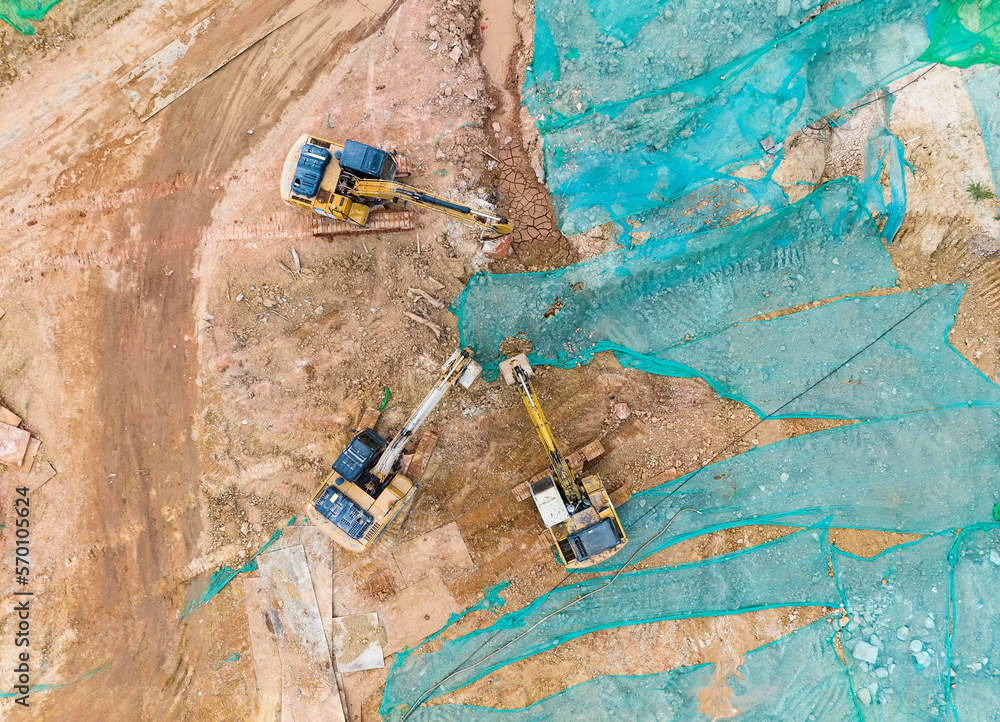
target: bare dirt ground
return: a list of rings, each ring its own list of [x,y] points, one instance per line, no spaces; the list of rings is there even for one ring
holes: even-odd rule
[[[237,566],[302,509],[364,409],[392,393],[379,429],[389,432],[401,425],[459,339],[453,315],[407,296],[412,286],[449,301],[478,268],[509,272],[558,267],[613,246],[610,228],[567,239],[556,228],[539,178],[538,138],[518,112],[518,84],[531,55],[532,5],[524,0],[413,0],[352,5],[325,1],[264,39],[147,122],[139,122],[105,69],[112,50],[127,67],[152,53],[168,28],[161,2],[59,5],[32,40],[7,31],[0,75],[0,230],[5,252],[0,262],[0,397],[45,442],[32,486],[33,683],[65,685],[32,695],[32,714],[45,719],[249,719],[259,715],[241,584],[234,584],[183,622],[178,617],[190,584],[222,564]],[[447,397],[431,419],[438,447],[405,519],[365,557],[335,553],[335,615],[385,610],[412,581],[391,557],[398,545],[450,522],[457,523],[474,565],[440,574],[454,605],[465,608],[496,582],[510,579],[506,606],[516,610],[564,576],[538,535],[542,528],[531,502],[515,502],[508,490],[543,468],[543,458],[517,397],[500,384],[481,383]],[[609,354],[580,370],[540,370],[535,386],[567,451],[599,437],[608,452],[591,467],[615,488],[644,489],[697,469],[734,441],[730,454],[841,422],[772,419],[758,426],[756,415],[697,380],[661,378],[621,368]],[[998,226],[989,207],[972,203],[963,188],[989,179],[981,138],[958,71],[938,67],[899,94],[891,119],[913,165],[907,218],[891,253],[905,289],[956,279],[995,246]],[[397,149],[413,161],[413,183],[439,192],[500,197],[518,227],[508,259],[490,262],[475,234],[423,213],[412,232],[324,239],[311,236],[307,216],[279,203],[277,179],[289,144],[303,132]],[[791,609],[597,632],[499,671],[448,698],[488,706],[517,708],[600,673],[640,674],[706,661],[726,661],[822,616],[822,609]],[[997,380],[1000,272],[991,264],[972,274],[951,341],[977,368]],[[788,161],[809,182],[857,171],[864,135],[841,129],[788,141]],[[772,539],[788,529],[745,527],[707,536],[661,552],[646,565],[700,558]],[[376,719],[385,669],[351,674],[347,690],[352,719]],[[900,539],[895,535],[838,531],[834,539],[846,550],[870,556]],[[0,686],[9,690],[12,632],[8,613],[0,614]],[[441,339],[403,314],[420,310],[445,329]],[[13,573],[5,565],[0,587],[3,609],[12,608]],[[448,635],[491,623],[493,613],[473,613]],[[10,527],[10,488],[21,480],[4,470],[4,514]],[[174,3],[176,17],[189,17],[205,3]],[[301,275],[285,271],[293,246],[304,263]],[[630,411],[624,420],[611,410],[624,402]]]

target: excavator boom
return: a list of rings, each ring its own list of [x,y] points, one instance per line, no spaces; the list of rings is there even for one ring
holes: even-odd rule
[[[609,558],[621,550],[628,541],[611,500],[599,476],[592,475],[577,479],[572,466],[560,452],[529,378],[533,372],[525,354],[507,359],[499,365],[507,385],[517,386],[530,419],[540,438],[549,460],[550,472],[540,474],[527,483],[533,500],[554,543],[557,556],[568,569],[580,569],[592,566]]]
[[[399,457],[408,443],[443,397],[450,387],[460,383],[467,389],[478,376],[482,369],[473,359],[469,348],[460,351],[456,350],[442,368],[442,376],[410,418],[406,424],[387,446],[372,471],[377,478],[384,480],[393,470]]]
[[[512,374],[521,394],[524,405],[545,449],[556,482],[562,490],[568,502],[572,504],[579,502],[583,495],[581,488],[565,457],[560,453],[550,426],[542,410],[529,378],[530,371],[522,365],[518,364],[516,360],[511,365]]]

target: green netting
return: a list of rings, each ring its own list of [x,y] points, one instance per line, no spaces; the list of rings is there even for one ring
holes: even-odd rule
[[[988,719],[1000,709],[1000,527],[992,526],[965,530],[952,552],[952,632],[949,646],[955,686],[951,691],[955,711],[959,720]]]
[[[947,642],[950,609],[949,554],[957,539],[957,532],[948,532],[891,548],[873,559],[864,559],[834,550],[834,572],[851,620],[841,637],[853,690],[864,719],[891,721],[943,719],[947,716],[950,673]]]
[[[54,0],[44,3],[39,0],[0,0],[0,18],[8,23],[23,35],[31,35],[35,33],[30,20],[40,20],[61,0]]]
[[[860,720],[851,702],[848,678],[832,644],[835,616],[817,621],[775,642],[747,653],[738,676],[727,681],[733,692],[731,704],[742,713],[738,718],[743,722],[843,722]],[[545,720],[647,720],[682,722],[710,722],[712,717],[699,713],[699,694],[713,683],[714,664],[702,664],[656,674],[639,676],[600,676],[551,696],[525,709],[497,710],[468,705],[441,705],[416,709],[407,719],[416,722],[459,722],[478,720],[502,720],[506,722],[532,722]]]
[[[789,134],[857,100],[922,65],[921,55],[928,47],[928,21],[937,4],[931,0],[871,0],[840,5],[793,29],[775,16],[773,5],[731,0],[710,5],[694,2],[669,3],[661,14],[621,10],[632,3],[601,3],[608,17],[631,14],[631,25],[650,18],[634,37],[612,27],[602,34],[599,15],[589,18],[570,0],[538,2],[534,62],[522,94],[543,135],[547,182],[562,229],[569,234],[660,205],[741,166],[763,159],[769,139],[779,143]],[[812,3],[796,4],[793,19],[800,18]]]
[[[185,602],[179,615],[179,619],[184,619],[213,598],[225,588],[233,578],[240,574],[255,571],[257,567],[256,557],[262,553],[281,536],[283,530],[279,527],[268,541],[241,567],[235,570],[227,566],[222,567],[214,572],[207,581],[194,581],[188,591]],[[288,524],[290,526],[294,521],[294,517]]]
[[[606,589],[607,579],[594,579],[556,589],[521,610],[503,616],[492,626],[445,643],[440,651],[423,654],[409,654],[396,662],[388,679],[382,713],[398,712],[428,691],[428,700],[464,686],[494,670],[596,630],[670,619],[710,616],[782,606],[835,606],[841,601],[828,569],[830,547],[826,528],[804,530],[763,545],[698,562],[622,574]],[[580,601],[564,609],[569,602],[582,597]]]
[[[964,284],[955,284],[888,296],[844,299],[821,307],[765,321],[744,322],[651,355],[639,355],[625,349],[614,351],[622,364],[653,373],[674,376],[701,376],[722,395],[749,405],[759,416],[802,417],[870,418],[963,403],[1000,404],[1000,389],[968,362],[949,343],[946,336],[955,319]]]
[[[703,515],[683,514],[658,538],[650,543],[637,559],[680,541],[716,529],[748,524],[809,524],[831,514],[832,526],[914,533],[928,533],[990,520],[994,503],[1000,500],[1000,409],[990,407],[937,409],[859,423],[791,438],[721,461],[634,497],[617,509],[630,541],[615,559],[594,569],[613,569],[661,531],[676,511],[687,506],[701,510]]]
[[[978,63],[1000,63],[1000,4],[995,0],[943,0],[934,15],[930,33],[932,40],[923,58],[928,61],[934,61],[965,68]]]
[[[963,72],[966,87],[976,114],[980,126],[992,173],[994,194],[1000,190],[1000,95],[1000,66],[981,66]]]
[[[532,341],[531,363],[571,367],[587,362],[600,350],[622,347],[641,353],[656,352],[683,341],[757,315],[825,298],[894,284],[896,275],[876,228],[856,192],[858,184],[847,178],[827,184],[797,203],[736,226],[660,242],[650,241],[635,249],[610,252],[557,271],[531,274],[476,274],[451,306],[458,316],[462,343],[471,347],[484,367],[484,379],[496,379],[500,344],[506,338],[520,335]]]
[[[866,143],[864,162],[865,177],[862,185],[865,202],[870,211],[885,220],[881,235],[886,242],[891,243],[902,224],[906,203],[905,169],[913,170],[912,164],[905,160],[903,143],[889,129],[888,121],[893,101],[892,94],[886,94],[879,101],[879,120],[873,128]],[[889,198],[886,200],[886,190],[880,181],[884,169],[889,177]]]

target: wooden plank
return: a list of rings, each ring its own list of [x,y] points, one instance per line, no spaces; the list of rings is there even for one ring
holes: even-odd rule
[[[457,570],[468,569],[473,566],[473,561],[456,522],[452,522],[398,545],[393,551],[393,556],[406,584],[411,585],[429,576],[445,576]]]
[[[282,690],[281,667],[277,639],[274,633],[274,625],[270,618],[271,610],[261,585],[260,577],[242,579],[256,684],[257,698],[257,714],[256,719],[269,722],[275,722],[281,719],[282,701]]]
[[[115,81],[132,108],[144,122],[261,39],[315,5],[319,0],[232,0],[224,5],[210,7],[207,15],[179,36]],[[344,5],[354,5],[353,0],[347,0]]]
[[[15,427],[19,426],[22,420],[21,418],[7,408],[0,406],[0,423],[4,423]]]
[[[40,440],[36,438],[30,438],[28,444],[24,458],[18,468],[22,473],[27,474],[31,472],[36,456],[41,444]]]
[[[0,423],[0,463],[13,468],[18,468],[24,459],[30,439],[30,435],[27,431],[5,423]]]
[[[344,722],[345,718],[334,675],[332,662],[303,547],[295,547],[263,554],[258,557],[261,582],[270,608],[270,615],[276,634],[282,673],[282,686],[292,719],[296,722]]]

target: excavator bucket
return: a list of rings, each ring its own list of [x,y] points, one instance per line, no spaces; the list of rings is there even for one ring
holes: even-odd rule
[[[533,371],[525,354],[519,354],[509,358],[499,364],[500,371],[507,385],[513,385],[515,382],[513,367],[516,366],[523,368],[529,376],[533,375]]]

